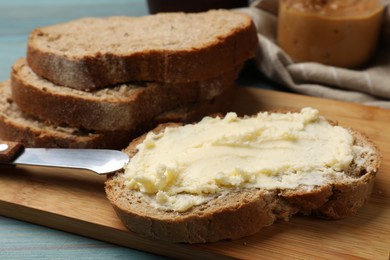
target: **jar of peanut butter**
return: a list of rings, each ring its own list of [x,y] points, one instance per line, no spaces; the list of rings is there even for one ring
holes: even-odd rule
[[[379,35],[384,8],[384,4],[379,0],[279,0],[278,28],[277,37],[279,46],[296,62],[312,61],[334,66],[349,68],[354,68],[363,64],[369,60],[375,51]]]

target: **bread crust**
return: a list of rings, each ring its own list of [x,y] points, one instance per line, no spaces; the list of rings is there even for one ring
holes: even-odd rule
[[[130,52],[125,55],[116,53],[112,50],[93,53],[79,57],[62,53],[56,50],[48,51],[37,43],[36,39],[46,33],[44,28],[35,29],[30,35],[27,48],[27,62],[35,73],[59,85],[88,91],[112,85],[133,81],[175,82],[186,83],[196,81],[202,81],[214,77],[231,70],[236,66],[255,56],[258,45],[258,41],[256,29],[250,17],[240,13],[222,11],[221,15],[228,16],[241,16],[245,24],[232,29],[230,35],[221,35],[210,40],[201,47],[196,47],[180,50],[157,50],[151,49],[140,52]]]
[[[365,158],[366,163],[364,168],[353,168],[352,164],[349,175],[355,177],[351,180],[336,180],[329,184],[308,190],[303,187],[294,189],[276,189],[272,190],[258,189],[233,190],[226,195],[222,195],[205,204],[196,206],[185,212],[168,212],[156,209],[149,205],[141,193],[126,188],[124,184],[123,171],[109,176],[106,182],[106,193],[118,216],[128,229],[141,235],[174,242],[197,243],[213,242],[225,239],[235,239],[256,233],[264,227],[269,225],[278,220],[289,220],[295,213],[312,214],[329,219],[340,219],[356,213],[370,196],[376,173],[380,165],[380,153],[369,139],[361,133],[350,129],[356,143],[369,147],[375,152],[372,156]],[[125,152],[132,156],[137,152],[135,147],[145,138],[145,134],[130,143]],[[178,126],[178,124],[166,124],[158,126],[154,131],[159,132],[168,126]]]
[[[98,94],[108,89],[91,92],[86,92],[55,85],[35,75],[21,58],[13,65],[11,77],[12,81],[12,98],[24,113],[30,114],[58,125],[65,124],[73,127],[99,131],[125,131],[132,130],[139,125],[149,121],[161,113],[193,103],[210,100],[234,86],[234,82],[240,70],[241,66],[221,76],[201,82],[181,83],[163,83],[129,84],[123,87],[130,93],[121,95],[121,89],[111,91],[116,93]]]

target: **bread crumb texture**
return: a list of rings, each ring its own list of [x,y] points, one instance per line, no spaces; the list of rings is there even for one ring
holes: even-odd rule
[[[103,53],[110,52],[120,54],[126,54],[130,52],[137,52],[167,50],[185,50],[203,48],[218,39],[222,39],[231,35],[234,31],[247,26],[248,20],[242,15],[232,15],[231,12],[223,10],[215,10],[209,12],[189,14],[181,13],[163,13],[151,16],[137,17],[84,18],[65,23],[38,29],[32,35],[31,41],[50,52],[58,52],[73,56],[89,55],[91,53]]]

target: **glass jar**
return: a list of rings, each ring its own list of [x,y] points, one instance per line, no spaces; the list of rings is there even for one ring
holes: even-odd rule
[[[384,8],[384,4],[379,0],[279,0],[278,28],[277,37],[279,46],[296,62],[302,62],[311,61],[339,67],[352,68],[358,67],[368,61],[375,51],[380,30]]]

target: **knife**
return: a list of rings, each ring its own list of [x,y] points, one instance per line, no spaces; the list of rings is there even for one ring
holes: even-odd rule
[[[25,148],[21,143],[5,141],[0,141],[0,164],[23,165],[38,166],[83,169],[92,171],[100,175],[103,175],[114,172],[123,168],[129,161],[128,155],[121,151],[104,149],[80,149],[58,148]]]

